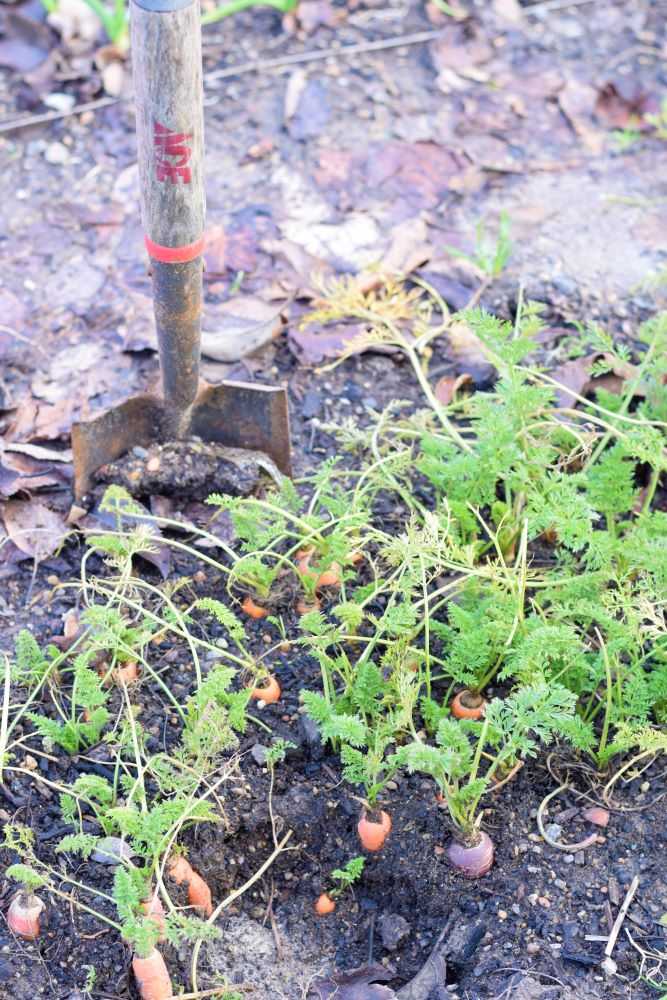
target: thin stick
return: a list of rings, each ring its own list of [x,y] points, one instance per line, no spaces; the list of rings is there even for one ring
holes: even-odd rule
[[[260,73],[267,70],[332,58],[346,58],[360,54],[419,44],[433,40],[441,35],[440,29],[393,37],[372,42],[358,44],[337,49],[319,49],[272,59],[249,62],[211,72],[205,76],[205,83],[209,84],[221,80],[253,72]],[[125,103],[129,98],[118,98],[107,97],[78,105],[66,111],[51,111],[36,115],[0,122],[0,134],[67,118],[88,111],[96,111],[117,103]]]
[[[248,890],[268,869],[283,850],[292,835],[291,829],[276,847],[272,853],[250,878],[241,886],[229,894],[225,899],[220,902],[206,922],[212,925],[223,910]],[[196,943],[193,952],[191,967],[191,976],[193,991],[196,995],[198,990],[197,977],[197,966],[202,940],[198,939]]]
[[[47,123],[66,118],[88,111],[96,111],[120,102],[122,98],[107,97],[75,106],[69,110],[58,111],[56,110],[3,122],[0,122],[0,133],[21,129],[34,125]]]
[[[4,760],[7,747],[8,737],[8,724],[10,704],[11,684],[11,664],[9,658],[5,652],[4,656],[5,662],[2,713],[0,723],[0,787],[3,783],[3,778]]]
[[[620,931],[628,910],[639,885],[639,876],[635,875],[630,885],[610,933],[604,953],[605,957],[600,966],[606,974],[613,975],[617,970],[617,966],[615,962],[611,957]]]
[[[440,37],[442,30],[431,30],[412,34],[403,35],[375,41],[342,47],[338,49],[322,48],[271,59],[242,63],[236,66],[213,71],[205,75],[205,83],[210,84],[222,79],[253,72],[261,72],[272,69],[333,58],[347,58],[355,55],[424,43]]]
[[[544,2],[537,3],[521,11],[524,15],[534,16],[542,12],[547,12],[553,10],[562,10],[571,7],[576,7],[585,5],[589,3],[596,2],[596,0],[544,0]]]

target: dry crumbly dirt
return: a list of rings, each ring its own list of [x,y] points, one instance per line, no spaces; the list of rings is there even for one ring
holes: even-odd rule
[[[213,381],[231,375],[289,382],[297,471],[304,472],[332,453],[333,443],[319,422],[363,421],[393,399],[415,400],[417,393],[404,364],[394,357],[365,355],[322,375],[303,365],[295,334],[303,303],[291,297],[306,284],[314,257],[339,274],[351,273],[383,255],[397,226],[407,223],[429,245],[427,274],[440,282],[454,308],[465,303],[474,286],[469,272],[452,263],[446,244],[470,250],[475,220],[510,214],[514,253],[505,276],[485,294],[484,303],[506,314],[522,283],[527,296],[546,302],[554,336],[544,347],[552,363],[562,359],[573,320],[594,320],[631,340],[637,320],[661,305],[661,292],[643,282],[664,266],[667,243],[664,143],[648,135],[622,155],[611,142],[609,122],[595,116],[596,93],[611,80],[659,99],[665,87],[663,5],[604,1],[532,16],[527,4],[520,25],[501,20],[487,3],[467,4],[474,17],[465,30],[426,44],[342,59],[334,47],[431,28],[422,7],[355,5],[337,30],[321,27],[303,40],[282,33],[278,15],[262,10],[237,17],[207,35],[205,70],[317,48],[330,48],[328,60],[226,79],[206,89],[208,218],[227,232],[220,274],[209,259],[207,330],[221,324],[220,307],[241,270],[241,291],[286,307],[287,333],[239,366],[207,360],[203,373]],[[385,851],[369,860],[362,883],[326,921],[313,918],[311,905],[331,870],[356,853],[357,804],[341,780],[337,761],[312,740],[298,711],[298,690],[318,682],[312,662],[291,655],[276,666],[286,696],[261,718],[298,747],[277,771],[274,810],[295,846],[225,915],[222,941],[202,949],[200,986],[214,985],[220,975],[252,987],[256,997],[302,998],[315,974],[379,961],[392,967],[396,989],[420,969],[445,922],[452,917],[460,936],[451,944],[446,996],[463,1000],[582,1000],[618,997],[646,1000],[657,993],[639,981],[638,955],[623,932],[618,945],[619,977],[606,981],[598,969],[602,946],[585,936],[605,934],[635,873],[641,885],[626,928],[649,948],[666,951],[660,918],[667,910],[664,800],[665,774],[659,763],[623,787],[603,843],[574,856],[551,849],[536,837],[535,811],[555,779],[532,761],[492,803],[485,823],[498,844],[497,864],[480,883],[465,883],[446,867],[444,815],[434,806],[432,783],[405,776],[388,796],[395,827]],[[142,256],[131,105],[122,102],[96,114],[4,135],[0,194],[0,274],[2,389],[6,440],[63,444],[73,421],[136,392],[157,375],[146,264]],[[83,985],[87,964],[97,969],[96,999],[135,1000],[126,947],[94,919],[55,903],[39,944],[17,943],[0,924],[0,998],[65,1000]],[[223,796],[229,827],[198,830],[190,845],[192,862],[211,880],[216,900],[250,876],[272,848],[267,776],[250,751],[266,734],[254,730],[244,744],[240,771]],[[75,540],[32,574],[30,564],[6,565],[0,602],[6,648],[21,625],[31,625],[41,640],[59,632],[69,602],[54,582],[76,579],[81,550]],[[8,783],[2,818],[31,824],[46,858],[61,835],[57,795],[22,778]],[[141,684],[142,719],[156,748],[169,739],[169,716],[156,689]],[[154,653],[179,697],[186,697],[192,680],[186,654],[165,644]],[[61,756],[39,765],[52,780],[72,781],[90,762]],[[3,118],[21,111],[22,85],[7,72],[0,83]],[[434,377],[457,369],[448,346],[439,342],[430,367]],[[78,878],[108,887],[108,869],[72,861]],[[398,917],[407,921],[408,931],[395,948],[384,947],[382,930]],[[175,981],[187,986],[189,955],[166,950]],[[48,500],[56,508],[70,505],[65,473]],[[55,165],[47,155],[54,142],[65,146],[65,162]],[[566,813],[567,839],[576,840],[584,827]],[[210,574],[198,590],[220,596],[220,582]],[[548,818],[578,803],[568,791]],[[172,577],[197,568],[176,558]],[[13,887],[1,882],[3,913]],[[586,790],[585,776],[573,773],[575,789]],[[265,156],[248,153],[264,140]]]

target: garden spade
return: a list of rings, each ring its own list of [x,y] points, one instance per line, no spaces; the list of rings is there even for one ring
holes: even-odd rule
[[[163,389],[162,397],[147,394],[134,397],[91,421],[73,426],[72,435],[76,498],[82,497],[91,486],[94,471],[135,447],[196,435],[204,441],[265,452],[283,473],[290,475],[290,446],[287,397],[285,388],[229,381],[213,386],[202,382],[199,377],[203,273],[204,221],[202,68],[199,0],[131,0],[131,46],[135,85],[139,173],[145,243],[151,262],[154,306]]]

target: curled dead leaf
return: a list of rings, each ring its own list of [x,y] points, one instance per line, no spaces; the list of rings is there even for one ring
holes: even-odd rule
[[[590,85],[574,79],[569,79],[559,93],[558,100],[560,108],[574,131],[579,137],[588,151],[593,154],[600,154],[604,144],[604,135],[593,125],[592,116],[595,106],[597,95],[595,88]]]
[[[441,377],[435,385],[434,392],[436,399],[443,405],[449,405],[455,398],[458,391],[465,385],[473,385],[473,380],[470,374],[464,372],[457,376],[449,375]]]
[[[475,385],[480,386],[488,384],[493,377],[495,370],[488,357],[482,342],[465,322],[458,321],[451,324],[448,330],[449,342],[458,367],[466,373]]]
[[[211,359],[222,362],[234,362],[256,350],[280,334],[284,327],[283,310],[256,297],[243,296],[222,304],[213,311],[213,307],[207,307],[206,318],[209,324],[213,318],[216,328],[215,332],[202,332],[202,354]]]
[[[395,1000],[397,994],[391,989],[378,983],[392,979],[394,975],[394,971],[379,964],[365,966],[348,972],[336,972],[329,977],[317,979],[313,982],[312,987],[319,1000],[366,1000]]]
[[[28,557],[40,562],[49,556],[61,546],[70,531],[63,515],[50,509],[35,499],[25,501],[11,500],[4,505],[3,517],[7,534],[16,547]]]
[[[608,354],[599,353],[583,356],[565,362],[551,372],[551,377],[560,384],[556,391],[556,405],[560,408],[571,408],[577,405],[577,396],[583,397],[597,388],[603,388],[610,392],[620,394],[626,381],[634,378],[637,372],[636,367],[628,362],[622,362]],[[593,366],[600,361],[604,361],[609,367],[609,371],[597,377],[592,377]],[[636,396],[643,396],[645,392],[642,386],[637,386]]]

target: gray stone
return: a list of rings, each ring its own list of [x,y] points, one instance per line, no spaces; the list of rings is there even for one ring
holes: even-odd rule
[[[383,913],[379,921],[379,927],[381,935],[382,943],[385,949],[392,951],[396,949],[400,943],[410,933],[410,924],[405,918],[398,914],[390,913]]]
[[[112,866],[120,864],[123,860],[128,861],[133,857],[133,853],[129,845],[119,837],[106,837],[99,840],[96,848],[91,855],[91,859],[100,864]]]

